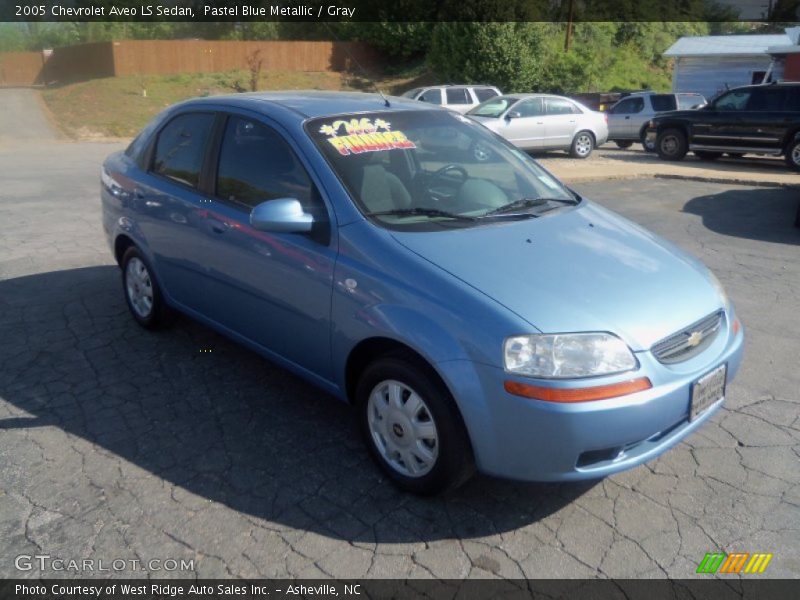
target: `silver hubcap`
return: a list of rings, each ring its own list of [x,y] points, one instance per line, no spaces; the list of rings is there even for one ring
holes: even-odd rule
[[[678,139],[674,136],[668,136],[663,139],[662,144],[662,151],[667,154],[676,154],[678,147]]]
[[[152,281],[145,265],[140,259],[134,257],[128,263],[126,269],[126,290],[130,303],[137,315],[143,318],[147,318],[151,313],[153,306],[153,292]]]
[[[591,137],[586,134],[581,134],[576,140],[575,147],[577,155],[583,156],[588,155],[591,151],[593,146]]]
[[[792,150],[791,157],[792,160],[794,164],[800,166],[800,145],[795,145]]]
[[[404,476],[416,478],[426,475],[435,466],[439,449],[437,429],[431,413],[424,401],[415,391],[403,383],[393,380],[379,382],[371,392],[368,402],[368,425],[375,446],[383,457],[393,469]]]

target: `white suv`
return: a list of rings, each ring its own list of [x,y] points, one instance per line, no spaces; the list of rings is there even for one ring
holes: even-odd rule
[[[440,105],[463,114],[480,103],[502,94],[497,87],[482,85],[441,85],[439,86],[420,87],[409,90],[401,95],[405,97],[420,101]]]

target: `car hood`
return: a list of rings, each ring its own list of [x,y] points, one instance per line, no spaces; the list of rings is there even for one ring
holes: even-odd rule
[[[397,242],[498,302],[544,333],[592,331],[610,331],[620,336],[634,351],[647,350],[655,343],[723,307],[723,300],[710,280],[706,267],[671,244],[608,210],[584,201],[581,206],[553,211],[540,218],[439,232],[391,232]]]

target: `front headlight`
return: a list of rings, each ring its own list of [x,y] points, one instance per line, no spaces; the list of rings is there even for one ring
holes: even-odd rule
[[[608,333],[576,333],[574,334],[541,334],[516,336],[506,339],[504,346],[504,364],[507,371],[527,376],[543,378],[577,378],[613,374],[631,370],[637,367],[637,361],[628,347],[620,338]]]

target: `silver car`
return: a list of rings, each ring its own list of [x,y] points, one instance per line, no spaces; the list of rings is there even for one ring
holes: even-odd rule
[[[608,109],[608,118],[609,140],[614,141],[621,148],[628,148],[635,142],[641,142],[647,151],[654,151],[652,145],[647,143],[645,136],[645,130],[650,119],[663,112],[677,110],[695,109],[706,105],[706,100],[702,95],[695,93],[673,93],[663,94],[651,92],[637,92],[621,99]]]
[[[541,94],[513,94],[490,99],[470,111],[466,114],[522,149],[531,151],[555,149],[567,150],[574,158],[587,158],[596,146],[607,142],[608,130],[605,114],[594,111],[575,101],[561,96]]]
[[[463,114],[484,101],[501,95],[500,90],[494,86],[482,85],[441,85],[437,86],[419,87],[403,93],[402,96],[423,102],[439,105]]]

